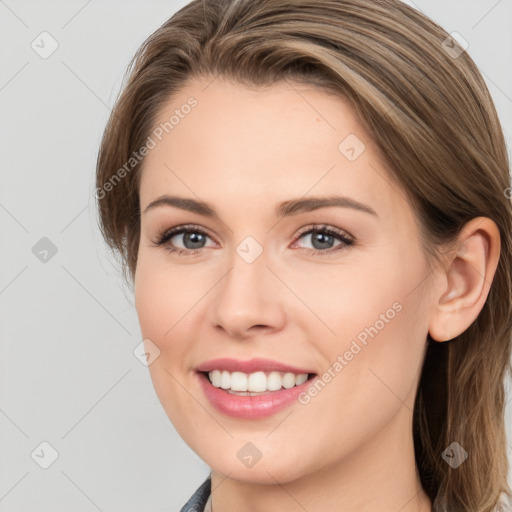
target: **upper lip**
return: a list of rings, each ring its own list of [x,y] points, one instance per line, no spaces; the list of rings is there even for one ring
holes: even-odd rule
[[[223,370],[231,372],[239,371],[240,372],[249,374],[258,371],[269,371],[289,372],[297,374],[309,374],[314,372],[310,370],[296,367],[273,360],[262,358],[255,358],[246,361],[229,358],[220,358],[201,363],[195,370],[199,372],[208,372],[214,370]]]

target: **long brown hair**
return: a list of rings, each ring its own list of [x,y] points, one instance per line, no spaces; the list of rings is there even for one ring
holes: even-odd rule
[[[177,12],[142,44],[129,66],[127,78],[106,127],[97,161],[97,199],[102,233],[110,248],[120,255],[126,276],[134,277],[140,233],[139,179],[144,159],[140,156],[162,107],[193,77],[224,77],[242,84],[263,86],[287,79],[310,84],[350,100],[362,123],[379,146],[396,182],[406,191],[417,218],[428,263],[434,265],[440,260],[440,247],[453,241],[465,223],[478,216],[489,217],[497,224],[501,238],[500,261],[487,299],[477,319],[466,331],[449,342],[439,343],[429,339],[414,409],[413,430],[417,466],[422,484],[437,510],[489,512],[497,507],[499,496],[512,496],[507,480],[508,465],[506,443],[504,377],[512,371],[510,360],[512,324],[512,215],[508,156],[501,126],[486,84],[471,58],[441,27],[419,12],[397,0],[194,0]],[[444,461],[443,452],[455,441],[468,453],[468,457],[456,470]]]

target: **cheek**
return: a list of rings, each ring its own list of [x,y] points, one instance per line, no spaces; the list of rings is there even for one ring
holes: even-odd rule
[[[174,268],[167,267],[142,251],[139,255],[135,280],[135,305],[143,339],[148,339],[157,346],[160,352],[158,357],[148,367],[155,391],[171,422],[182,430],[200,414],[194,408],[194,403],[179,385],[183,380],[183,371],[188,369],[186,333],[190,333],[194,322],[192,305],[204,294],[186,274]]]
[[[396,258],[396,252],[382,252],[378,258],[372,258],[356,267],[336,268],[318,284],[309,278],[302,281],[300,294],[308,299],[308,306],[323,322],[315,338],[327,370],[331,367],[331,373],[344,376],[332,380],[337,382],[332,388],[340,386],[340,392],[350,394],[355,397],[360,393],[366,394],[367,404],[375,403],[375,397],[388,395],[394,401],[393,392],[404,400],[415,383],[421,363],[428,329],[428,295],[426,288],[427,267],[420,251],[409,248],[407,252],[402,252],[407,260],[407,267],[403,263],[403,258]],[[302,329],[309,329],[305,322]]]
[[[424,276],[421,260],[413,267],[405,268],[382,259],[378,271],[351,272],[343,279],[327,280],[323,292],[316,295],[318,300],[310,302],[311,307],[336,334],[331,334],[324,328],[325,335],[316,335],[316,346],[322,353],[325,372],[319,376],[325,384],[318,386],[319,391],[304,399],[304,410],[299,411],[306,423],[322,416],[325,420],[315,428],[320,438],[337,440],[328,446],[311,443],[304,445],[302,456],[313,461],[321,450],[326,460],[372,438],[401,411],[414,408],[414,398],[421,365],[427,329],[424,296],[420,285],[414,289]]]
[[[175,264],[171,266],[162,262],[162,255],[144,254],[143,250],[139,256],[135,281],[135,304],[143,337],[151,338],[157,345],[163,343],[161,350],[165,350],[165,343],[176,336],[176,332],[182,330],[193,315],[193,309],[204,295],[207,290],[207,280],[201,278],[197,271],[192,271],[192,266],[186,266],[180,267]]]
[[[181,421],[181,416],[175,411],[189,411],[193,403],[180,386],[184,375],[189,373],[195,361],[191,357],[193,351],[189,343],[202,321],[199,316],[201,301],[212,285],[212,277],[206,276],[207,270],[201,274],[191,266],[171,264],[166,263],[165,256],[154,251],[141,250],[139,254],[135,279],[135,305],[143,339],[148,339],[158,347],[159,355],[149,367],[150,373],[155,390],[163,406],[173,423]]]

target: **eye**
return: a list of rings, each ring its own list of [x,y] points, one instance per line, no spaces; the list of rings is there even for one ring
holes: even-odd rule
[[[165,246],[166,250],[172,253],[177,253],[178,255],[187,254],[197,254],[200,250],[204,248],[204,244],[207,238],[210,238],[205,230],[199,226],[191,225],[184,225],[171,228],[159,235],[156,240],[153,240],[153,244],[157,246]],[[180,239],[180,236],[185,248],[176,247],[174,243],[171,243],[173,238]]]
[[[310,237],[312,243],[313,249],[307,249],[305,254],[320,255],[329,255],[337,251],[348,247],[354,245],[355,241],[353,237],[342,231],[336,228],[324,225],[323,226],[316,225],[306,228],[300,233],[299,239],[301,238]],[[336,239],[341,243],[334,245]]]
[[[204,244],[209,237],[208,233],[204,229],[199,226],[193,225],[185,225],[171,228],[160,234],[157,239],[152,241],[155,246],[162,246],[171,253],[176,253],[179,255],[194,255],[199,253],[201,249],[206,248]],[[299,239],[309,237],[311,238],[313,249],[304,248],[307,255],[329,255],[339,250],[346,248],[355,244],[355,239],[343,231],[326,225],[314,225],[304,228],[299,234]],[[176,243],[171,240],[175,238],[180,240],[184,247],[176,247]],[[333,245],[336,239],[341,243]]]

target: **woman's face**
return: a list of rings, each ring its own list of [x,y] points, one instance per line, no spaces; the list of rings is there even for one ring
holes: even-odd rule
[[[403,193],[391,180],[376,147],[345,100],[305,85],[282,83],[264,89],[250,88],[216,79],[211,82],[192,80],[158,117],[140,183],[141,233],[135,282],[136,308],[149,356],[152,381],[164,409],[182,438],[212,469],[241,481],[265,483],[288,482],[350,459],[355,453],[373,453],[372,457],[393,456],[411,436],[411,419],[432,308],[432,288],[413,213]],[[247,380],[253,390],[266,385],[283,388],[251,397],[231,393],[222,387],[242,388]],[[293,371],[256,362],[253,367],[241,364],[259,357],[292,367]],[[156,244],[170,229],[187,225],[188,232],[169,235],[162,245]],[[213,386],[197,368],[216,370]],[[310,380],[289,389],[302,379],[300,373],[317,374]],[[233,366],[207,362],[229,357]],[[339,198],[328,206],[319,203],[329,198]],[[179,205],[165,196],[187,200]]]

